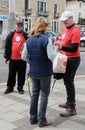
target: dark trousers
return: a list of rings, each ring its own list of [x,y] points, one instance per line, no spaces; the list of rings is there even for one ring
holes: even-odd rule
[[[8,77],[7,86],[9,89],[13,89],[16,83],[16,74],[17,76],[17,84],[19,89],[23,89],[23,86],[25,82],[25,78],[26,68],[26,62],[22,60],[10,60],[9,63],[9,70]]]
[[[66,73],[65,72],[64,78],[63,78],[66,89],[67,95],[67,102],[66,102],[68,106],[72,109],[75,108],[75,104],[76,106],[75,101],[75,91],[74,78],[78,67],[80,63],[80,57],[76,57],[78,58],[72,58],[68,59]]]

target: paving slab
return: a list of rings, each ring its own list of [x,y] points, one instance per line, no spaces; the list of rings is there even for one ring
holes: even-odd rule
[[[58,126],[57,128],[59,128],[59,130],[85,130],[85,125],[80,124],[69,120],[66,121]]]
[[[6,120],[0,120],[0,130],[13,130],[17,128],[17,126],[15,126],[15,125],[5,121]]]

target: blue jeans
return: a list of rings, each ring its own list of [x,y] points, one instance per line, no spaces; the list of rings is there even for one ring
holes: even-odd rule
[[[38,121],[39,126],[40,125],[43,125],[45,123],[46,119],[46,112],[48,101],[48,97],[50,92],[51,80],[51,76],[47,76],[45,77],[32,77],[32,94],[31,99],[30,114],[30,122],[32,123]],[[40,96],[40,104],[38,108],[38,106],[39,94]],[[39,107],[39,112],[38,110]]]

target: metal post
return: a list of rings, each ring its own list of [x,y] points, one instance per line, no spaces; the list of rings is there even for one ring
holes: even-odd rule
[[[15,7],[15,0],[9,0],[9,11],[8,24],[8,32],[15,30],[14,29],[15,22],[16,20]]]

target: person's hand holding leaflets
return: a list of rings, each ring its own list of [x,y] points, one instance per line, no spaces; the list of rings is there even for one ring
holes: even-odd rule
[[[58,40],[54,42],[54,48],[57,52],[58,51],[62,48],[62,44],[60,40]]]

